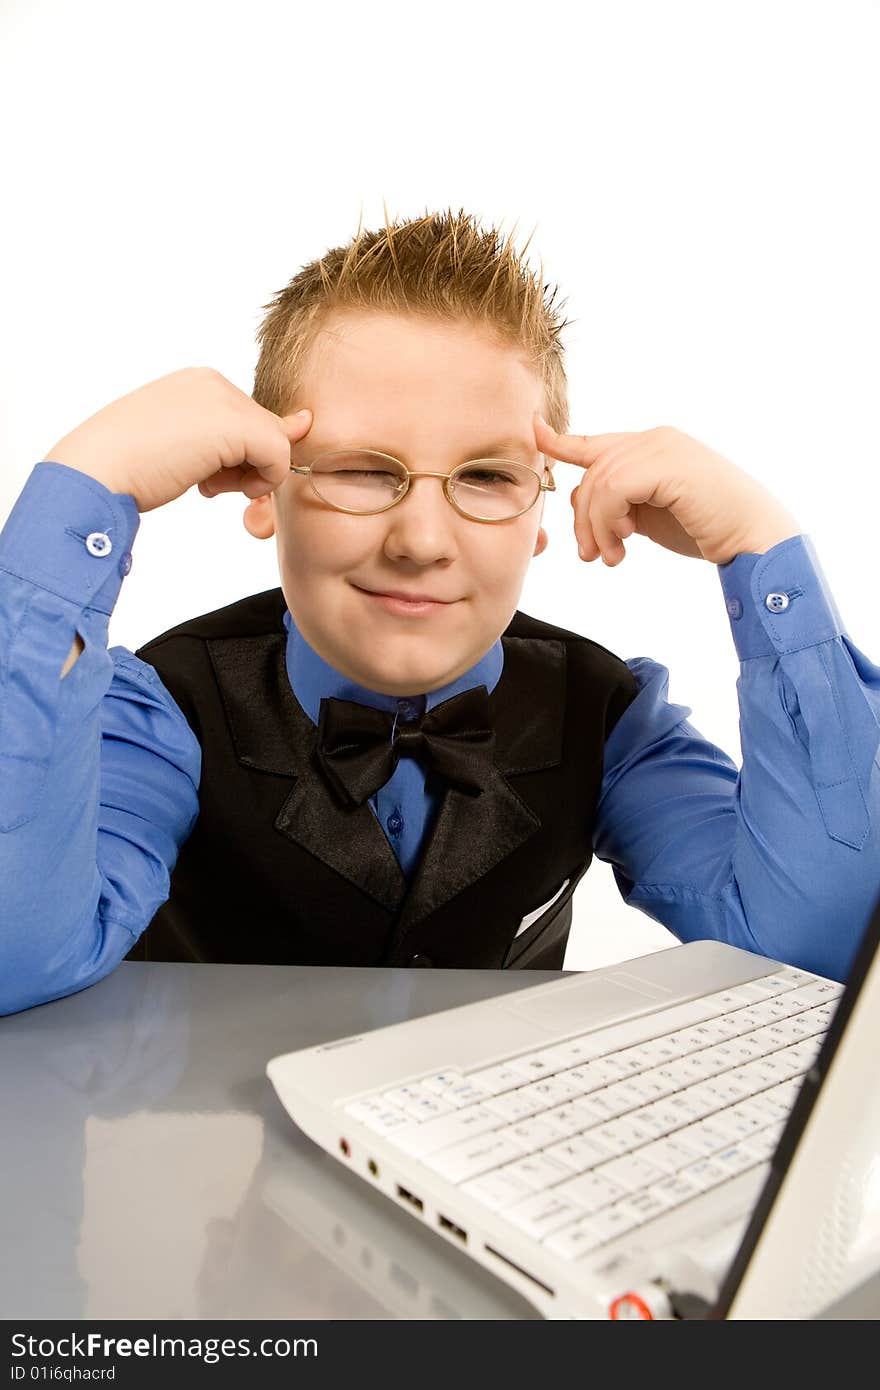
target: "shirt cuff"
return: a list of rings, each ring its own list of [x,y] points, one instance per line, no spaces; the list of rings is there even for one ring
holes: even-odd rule
[[[115,493],[88,475],[57,462],[44,461],[35,465],[0,534],[0,569],[77,604],[111,614],[117,600],[123,580],[131,568],[131,548],[141,522],[135,498],[127,494]]]
[[[810,538],[804,534],[784,540],[762,554],[744,553],[717,567],[724,596],[732,634],[740,661],[789,653],[839,637],[845,632],[843,623]]]

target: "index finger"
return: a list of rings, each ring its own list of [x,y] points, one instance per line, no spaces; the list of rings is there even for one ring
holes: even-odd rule
[[[589,436],[570,434],[561,434],[551,428],[539,413],[534,412],[534,433],[540,452],[547,454],[561,461],[572,463],[586,468],[593,464],[604,451],[624,438],[626,434],[620,432]]]

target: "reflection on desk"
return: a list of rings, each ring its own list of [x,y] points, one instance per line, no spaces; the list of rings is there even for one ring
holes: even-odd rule
[[[423,1231],[336,1164],[291,1124],[265,1075],[265,1061],[276,1053],[555,977],[533,971],[512,982],[503,972],[374,970],[189,965],[125,962],[111,976],[79,994],[0,1020],[3,1188],[0,1198],[0,1316],[7,1318],[535,1318],[533,1308],[463,1256]]]

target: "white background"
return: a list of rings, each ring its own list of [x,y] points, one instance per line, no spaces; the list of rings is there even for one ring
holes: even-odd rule
[[[875,584],[869,566],[879,499],[877,417],[880,216],[877,203],[879,7],[870,0],[616,0],[612,3],[460,4],[303,5],[261,2],[3,0],[0,4],[0,124],[3,130],[1,524],[33,467],[60,437],[111,400],[178,367],[209,364],[250,393],[262,307],[306,263],[365,227],[381,226],[383,197],[392,217],[460,207],[530,243],[528,257],[564,300],[572,431],[588,434],[674,424],[753,473],[793,511],[814,543],[852,640],[877,661],[880,643]],[[646,654],[670,667],[669,698],[693,709],[692,723],[740,762],[736,658],[716,568],[633,537],[623,564],[611,570],[577,559],[568,495],[577,470],[559,464],[560,491],[544,512],[552,544],[533,564],[519,606],[530,614],[583,632],[625,658]],[[274,542],[256,542],[242,527],[245,498],[227,494],[209,502],[195,492],[141,518],[132,567],[110,623],[110,644],[135,648],[172,625],[279,583]],[[578,892],[567,968],[587,968],[674,942],[665,930],[622,904],[609,869],[596,860]]]

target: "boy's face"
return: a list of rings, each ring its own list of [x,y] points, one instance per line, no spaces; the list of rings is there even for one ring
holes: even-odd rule
[[[462,517],[446,499],[441,478],[415,478],[402,502],[378,514],[352,515],[333,510],[316,496],[307,477],[293,474],[270,495],[251,502],[243,518],[249,533],[263,539],[276,533],[282,591],[296,626],[313,648],[337,670],[368,689],[393,695],[422,694],[448,684],[478,661],[506,628],[515,612],[529,560],[546,547],[547,535],[540,526],[544,494],[530,511],[507,522],[484,524]],[[533,430],[533,411],[546,411],[543,383],[514,348],[497,346],[470,324],[410,319],[385,313],[359,312],[333,315],[312,346],[300,390],[287,411],[307,406],[314,413],[310,431],[294,449],[294,461],[304,466],[325,451],[357,446],[393,455],[411,469],[447,473],[460,463],[489,455],[521,460],[545,478]],[[395,611],[374,596],[391,590],[443,601],[420,611]]]

